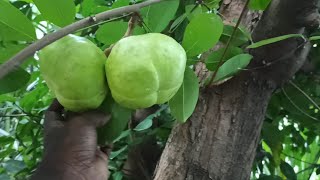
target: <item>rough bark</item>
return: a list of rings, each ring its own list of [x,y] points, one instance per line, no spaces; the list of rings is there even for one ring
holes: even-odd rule
[[[310,45],[306,42],[300,48],[296,48],[304,42],[294,38],[253,50],[250,53],[254,55],[254,59],[250,65],[248,70],[241,73],[236,77],[225,83],[217,87],[202,89],[197,107],[194,113],[187,123],[181,125],[177,125],[172,131],[155,172],[155,180],[207,180],[211,179],[226,180],[245,180],[250,178],[251,167],[253,162],[267,105],[273,91],[291,77],[293,76],[303,63],[308,52]],[[253,34],[254,41],[287,34],[296,33],[304,33],[306,26],[316,26],[311,24],[317,24],[318,20],[318,14],[314,14],[316,11],[315,6],[316,0],[274,0],[262,17]],[[238,0],[228,0],[229,4],[235,1],[242,2]]]

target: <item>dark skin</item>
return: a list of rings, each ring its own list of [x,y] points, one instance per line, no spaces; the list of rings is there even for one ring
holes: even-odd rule
[[[81,113],[64,113],[63,108],[55,99],[52,104],[48,109],[45,115],[44,128],[44,154],[42,162],[39,165],[31,180],[101,180],[107,180],[109,176],[107,165],[108,161],[108,154],[111,148],[98,148],[97,143],[97,137],[96,128],[101,126],[109,120],[109,116],[101,112],[96,111],[92,111]]]

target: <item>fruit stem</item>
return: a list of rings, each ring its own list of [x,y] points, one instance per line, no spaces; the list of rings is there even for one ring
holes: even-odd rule
[[[127,30],[122,38],[125,38],[132,35],[136,24],[141,21],[141,17],[139,13],[135,12],[131,15],[130,21],[129,19],[128,23],[128,27]],[[107,58],[109,56],[114,45],[113,43],[112,45],[111,45],[107,48],[104,50],[104,52]]]

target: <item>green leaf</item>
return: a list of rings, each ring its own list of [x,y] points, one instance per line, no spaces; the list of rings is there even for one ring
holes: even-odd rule
[[[129,130],[122,131],[121,134],[112,142],[114,143],[122,139],[123,138],[124,138],[130,135],[131,133],[131,129],[127,129]]]
[[[22,68],[18,68],[7,75],[1,79],[0,80],[0,94],[2,94],[12,92],[17,90],[21,88],[27,84],[30,78],[30,74],[23,69]]]
[[[122,180],[123,178],[123,173],[120,171],[118,171],[112,174],[112,179],[115,180]]]
[[[6,44],[4,45],[6,46],[0,46],[0,64],[5,62],[6,61],[21,50],[25,47],[27,46],[23,44],[16,44],[8,43]]]
[[[128,149],[128,145],[126,145],[117,151],[112,151],[109,158],[112,159],[113,159],[119,155],[123,152]]]
[[[257,180],[283,180],[280,176],[272,175],[264,175]]]
[[[149,6],[145,7],[141,9],[141,13],[148,28],[150,28],[152,32],[161,32],[167,27],[169,23],[174,17],[179,6],[179,0],[168,0]]]
[[[211,71],[215,71],[217,68],[219,62],[221,58],[222,57],[225,50],[225,48],[221,48],[218,50],[213,52],[208,56],[206,61],[205,61],[207,69]],[[223,62],[224,62],[232,57],[240,54],[244,52],[243,51],[241,48],[235,47],[230,46],[227,50],[227,51],[222,61]]]
[[[41,99],[43,97],[48,94],[49,90],[47,86],[45,84],[41,83],[42,84],[39,84],[31,91],[23,95],[25,96],[20,100],[20,104],[22,108],[23,108],[28,112],[30,112],[38,103]]]
[[[270,4],[271,0],[250,0],[249,7],[250,9],[255,10],[265,10],[268,6]]]
[[[31,41],[36,39],[35,29],[34,28],[32,24],[27,17],[22,14],[19,10],[9,3],[2,0],[0,2],[0,40],[5,41]]]
[[[2,134],[0,134],[1,135],[0,138],[0,143],[1,147],[4,147],[9,144],[13,144],[15,140],[15,139],[9,136],[2,136]]]
[[[308,40],[313,41],[320,40],[320,36],[313,36],[308,38],[310,39]]]
[[[171,25],[169,32],[174,32],[179,26],[187,17],[187,14],[185,13],[179,16],[179,17],[175,19],[173,23]]]
[[[81,4],[81,14],[86,17],[92,14],[92,13],[94,9],[94,8],[98,6],[95,2],[94,0],[83,0]]]
[[[280,165],[281,172],[286,176],[288,180],[297,180],[297,176],[293,168],[287,163],[283,161],[282,161]]]
[[[75,13],[76,13],[75,9],[75,5],[73,1],[74,0],[33,0],[33,1],[37,7],[44,18],[58,26],[63,27],[73,22],[75,18]]]
[[[1,95],[0,96],[0,103],[7,102],[5,101],[12,102],[13,102],[17,99],[10,94],[3,94]]]
[[[263,139],[270,148],[271,148],[273,161],[276,167],[277,167],[280,165],[281,161],[280,154],[281,156],[282,148],[282,144],[284,140],[284,133],[280,132],[277,126],[275,126],[270,123],[265,122],[263,125],[262,133],[262,137]]]
[[[113,22],[107,23],[99,27],[99,28],[96,33],[96,38],[101,42],[105,44],[110,45],[116,42],[122,38],[127,30],[128,24],[127,22],[119,21],[115,21]],[[133,33],[134,35],[143,34],[144,32],[144,31],[141,27],[137,26],[136,28],[135,26]]]
[[[130,4],[130,0],[119,0],[115,1],[112,5],[112,8],[117,8],[129,5]]]
[[[262,40],[258,42],[252,44],[247,47],[248,48],[256,48],[266,45],[270,44],[284,40],[291,38],[299,37],[300,38],[305,39],[303,35],[301,34],[287,34],[289,35],[285,35],[272,38],[264,40]]]
[[[250,40],[250,38],[246,32],[240,28],[237,28],[237,29],[232,39],[231,44],[233,46],[238,46],[242,45]],[[234,26],[226,25],[225,24],[222,35],[221,36],[220,41],[226,44],[231,36],[235,27]]]
[[[111,118],[108,123],[99,129],[98,130],[99,144],[103,144],[106,142],[110,143],[114,141],[122,132],[126,127],[131,117],[131,110],[123,107],[116,103],[112,100],[107,102],[108,106],[111,102],[112,103],[111,110]]]
[[[199,94],[199,82],[197,77],[193,71],[189,68],[187,66],[184,76],[184,80],[182,85],[178,91],[175,95],[169,102],[171,113],[179,122],[185,122],[192,114],[196,106],[198,100]]]
[[[208,7],[217,9],[218,7],[219,9],[219,4],[221,0],[204,0],[205,3]]]
[[[188,19],[191,20],[197,15],[203,13],[201,5],[192,5],[194,4],[185,6],[185,11],[187,14]],[[195,8],[192,13],[191,10],[194,8]]]
[[[199,14],[194,17],[188,25],[185,30],[184,36],[182,44],[187,53],[188,56],[191,57],[198,55],[210,49],[211,48],[218,42],[223,30],[223,25],[222,21],[220,17],[214,14],[210,14],[204,13],[203,14]]]
[[[213,82],[215,83],[230,77],[232,76],[248,65],[251,60],[253,57],[249,54],[239,54],[226,61],[217,71],[217,73]]]
[[[107,23],[99,27],[99,28],[96,33],[96,39],[103,43],[109,45],[114,43],[121,39],[125,33],[128,26],[129,25],[125,22],[121,21],[117,21],[113,22]]]
[[[137,125],[134,129],[136,131],[142,131],[148,129],[152,126],[153,122],[152,119],[154,118],[150,117],[148,117],[145,119]]]

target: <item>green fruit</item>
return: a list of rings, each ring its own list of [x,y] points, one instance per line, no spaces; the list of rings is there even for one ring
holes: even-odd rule
[[[107,85],[105,75],[104,65],[106,60],[104,53],[93,43],[85,38],[80,37],[73,35],[69,35],[45,47],[39,53],[40,70],[47,84],[58,100],[66,109],[77,112],[97,108],[103,101],[107,93]]]
[[[166,102],[172,98],[178,90],[182,83],[186,64],[186,53],[180,44],[170,37],[159,33],[151,33],[143,35],[132,36],[122,39],[115,44],[108,58],[106,65],[106,71],[108,82],[112,95],[116,102],[125,107],[136,109],[149,107],[155,104],[161,104]]]

